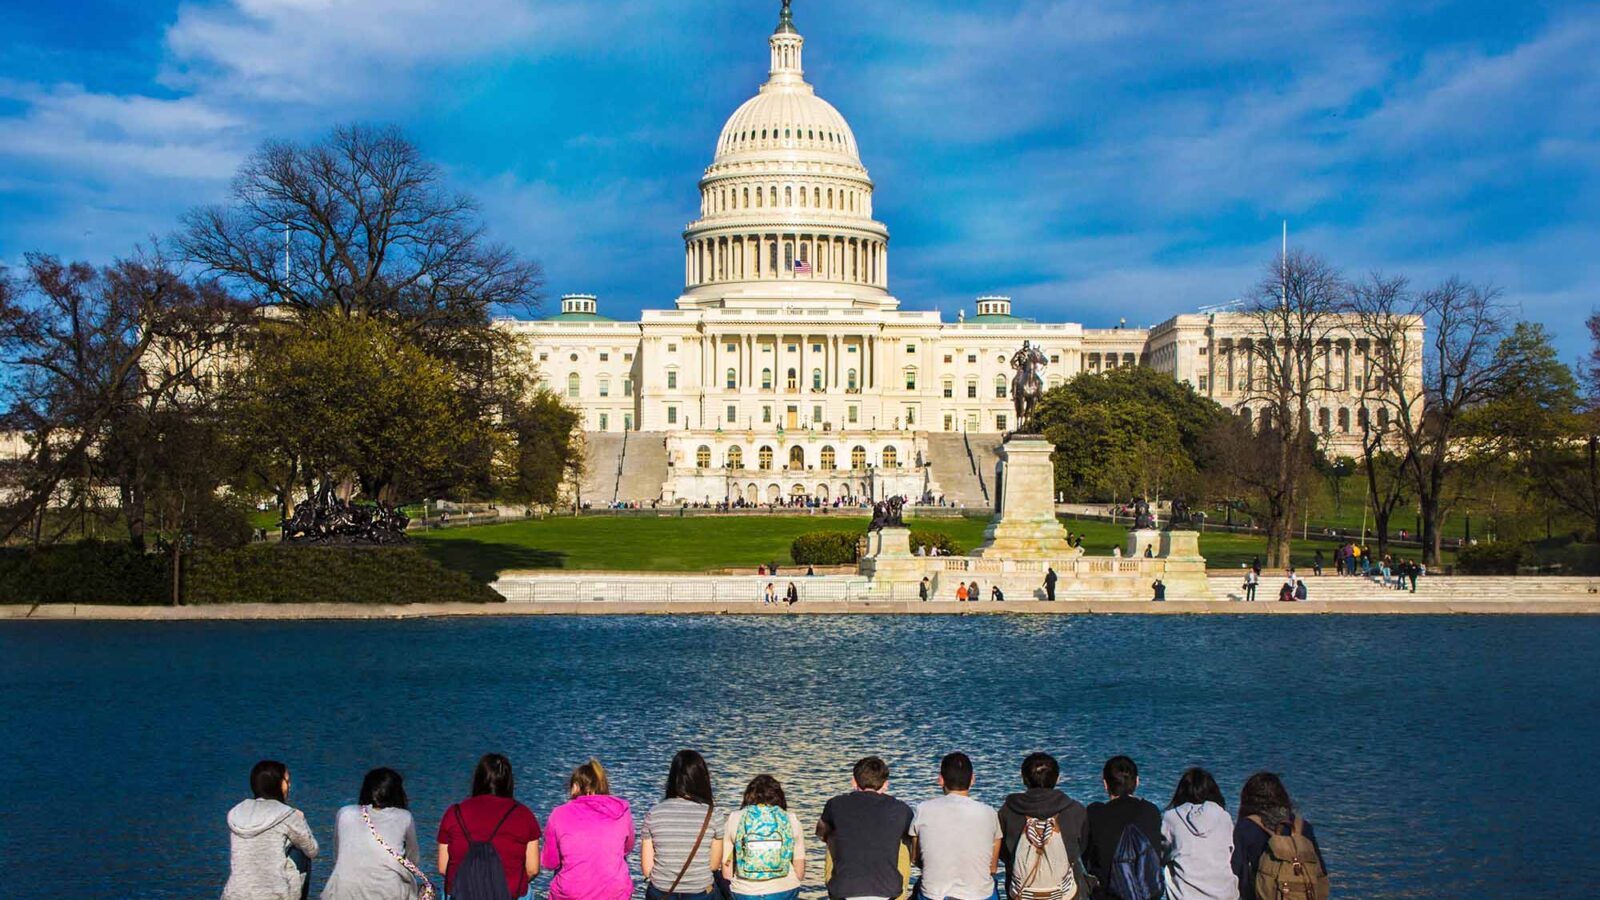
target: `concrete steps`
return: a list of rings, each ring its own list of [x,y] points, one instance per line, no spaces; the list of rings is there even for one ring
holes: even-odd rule
[[[622,461],[621,474],[616,486],[615,501],[647,503],[661,498],[663,486],[668,476],[668,462],[664,434],[657,432],[633,432],[628,434]]]
[[[1386,588],[1378,580],[1361,577],[1342,577],[1329,574],[1321,577],[1307,576],[1308,600],[1319,602],[1380,602],[1387,603],[1416,601],[1466,603],[1496,603],[1538,601],[1575,601],[1594,602],[1600,599],[1600,578],[1562,577],[1426,576],[1419,579],[1416,593]],[[1243,596],[1243,571],[1237,574],[1209,576],[1214,599],[1240,600]],[[1275,601],[1284,577],[1279,574],[1264,573],[1257,595],[1258,601]]]
[[[580,480],[580,502],[600,506],[610,505],[616,499],[619,470],[627,434],[620,432],[583,432],[585,469]]]
[[[991,508],[994,485],[994,469],[997,458],[996,451],[1001,441],[1000,435],[965,435],[958,433],[932,433],[927,436],[928,460],[932,468],[932,476],[938,483],[947,501],[969,509]]]

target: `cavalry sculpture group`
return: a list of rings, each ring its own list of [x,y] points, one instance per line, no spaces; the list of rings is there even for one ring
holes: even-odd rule
[[[283,540],[292,543],[321,544],[397,544],[405,541],[409,518],[399,509],[380,502],[371,506],[354,503],[347,498],[336,496],[331,488],[331,483],[325,482],[314,497],[296,507],[294,513],[283,522]]]

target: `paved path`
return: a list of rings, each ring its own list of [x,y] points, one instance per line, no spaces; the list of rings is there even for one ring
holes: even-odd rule
[[[0,606],[0,620],[20,621],[103,620],[138,621],[367,619],[497,616],[586,615],[775,615],[908,614],[919,615],[1084,614],[1184,615],[1189,614],[1267,615],[1355,614],[1360,615],[1448,615],[1471,614],[1520,615],[1600,615],[1600,597],[1556,600],[1458,601],[1432,597],[1412,600],[1313,601],[1300,603],[1213,601],[1173,601],[1162,603],[1121,600],[1040,601],[959,603],[951,601],[850,601],[803,603],[793,607],[745,601],[599,602],[557,602],[482,604],[357,605],[353,604],[252,604],[175,607],[130,607],[87,605]]]

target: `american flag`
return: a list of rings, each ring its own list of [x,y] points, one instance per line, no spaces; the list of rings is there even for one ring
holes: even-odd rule
[[[807,275],[811,274],[811,267],[808,260],[800,259],[794,262],[793,269],[796,275],[802,274]]]

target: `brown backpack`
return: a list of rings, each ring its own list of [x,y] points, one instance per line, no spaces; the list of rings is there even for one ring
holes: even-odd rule
[[[1293,819],[1291,834],[1278,834],[1273,828],[1268,828],[1259,816],[1250,816],[1269,836],[1267,847],[1259,860],[1254,887],[1256,900],[1327,900],[1330,896],[1330,882],[1312,842],[1303,832],[1305,823],[1298,816]]]

